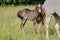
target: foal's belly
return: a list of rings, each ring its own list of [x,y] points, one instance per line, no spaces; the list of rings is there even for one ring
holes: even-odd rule
[[[30,15],[27,15],[27,19],[29,20],[33,20],[36,19],[38,14],[34,13],[36,14],[32,13],[27,13]]]
[[[32,15],[33,16],[28,16],[27,19],[32,21],[33,20],[37,18],[38,17],[36,17]]]

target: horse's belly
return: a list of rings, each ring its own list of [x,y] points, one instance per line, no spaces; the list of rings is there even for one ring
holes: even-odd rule
[[[59,17],[60,15],[60,2],[59,0],[56,4],[55,12],[56,12]]]

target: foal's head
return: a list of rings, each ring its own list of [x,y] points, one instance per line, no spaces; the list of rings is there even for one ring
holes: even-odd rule
[[[37,12],[40,13],[41,13],[42,9],[42,4],[41,3],[37,3],[36,8]]]

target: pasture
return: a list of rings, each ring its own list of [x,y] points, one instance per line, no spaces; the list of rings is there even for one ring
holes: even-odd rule
[[[45,31],[45,27],[46,26],[42,27],[42,29],[41,33],[34,34],[33,24],[32,21],[30,21],[28,20],[25,25],[24,29],[25,33],[25,35],[20,35],[20,25],[21,21],[17,16],[17,12],[21,9],[25,8],[34,9],[35,7],[35,5],[28,5],[24,6],[23,5],[19,6],[12,6],[4,7],[0,7],[0,40],[45,40],[46,38]],[[49,34],[50,40],[59,40],[57,34],[56,36],[56,32],[54,27],[54,23],[55,21],[53,16],[50,23]],[[38,27],[38,26],[37,25],[37,27]]]

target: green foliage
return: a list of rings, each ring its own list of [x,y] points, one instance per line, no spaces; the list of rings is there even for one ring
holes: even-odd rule
[[[2,3],[2,0],[0,0],[0,3]]]
[[[34,4],[38,1],[42,1],[42,2],[46,0],[0,0],[0,5],[3,4],[7,4],[5,5],[10,4],[18,4],[16,5],[21,4]]]

